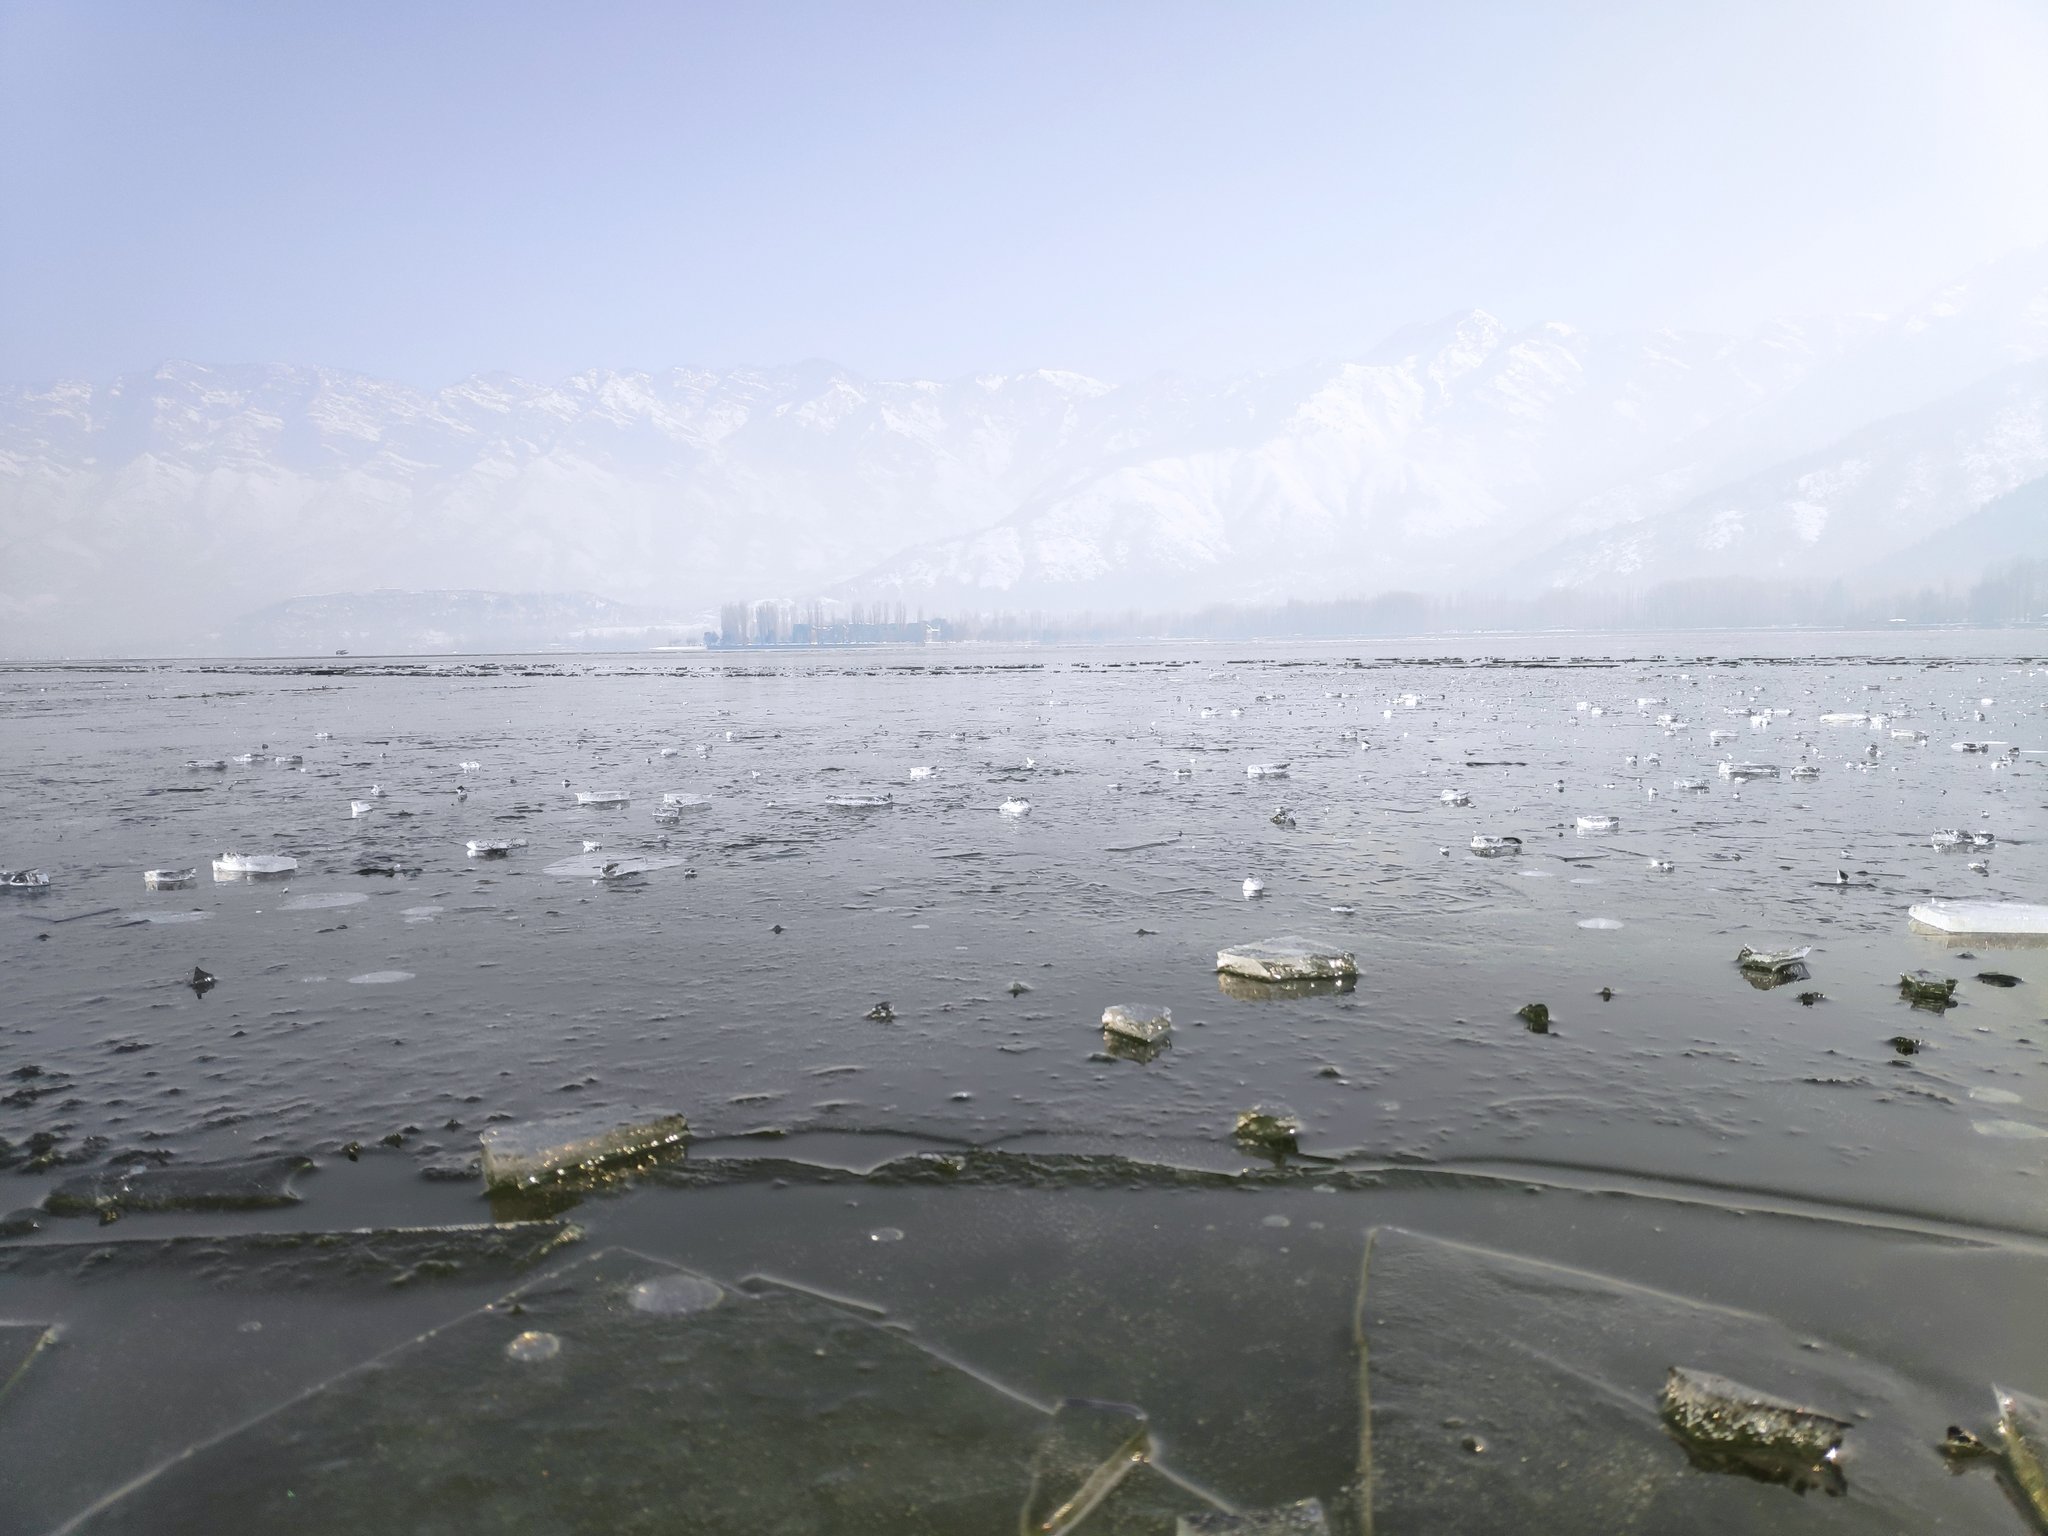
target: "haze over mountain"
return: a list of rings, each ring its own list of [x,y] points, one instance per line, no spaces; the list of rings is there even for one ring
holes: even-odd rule
[[[693,620],[723,600],[822,595],[898,601],[928,610],[1139,608],[1487,586],[1649,583],[1706,573],[1893,580],[1934,569],[1967,576],[2004,557],[2048,554],[2048,518],[1985,513],[2048,473],[2048,251],[1986,267],[1899,316],[1775,322],[1746,335],[1589,333],[1559,321],[1514,330],[1479,310],[1406,329],[1360,358],[1209,380],[1178,373],[1116,385],[1053,369],[937,382],[871,380],[826,363],[725,371],[588,372],[554,385],[485,376],[431,392],[315,366],[166,364],[145,376],[0,389],[0,653],[205,647],[238,615],[293,595],[393,588],[588,592],[666,619]],[[1972,545],[1929,563],[1949,528]]]

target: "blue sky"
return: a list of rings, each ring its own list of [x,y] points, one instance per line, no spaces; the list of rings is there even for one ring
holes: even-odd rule
[[[551,379],[588,367],[723,366],[825,357],[870,374],[930,376],[1057,365],[1122,380],[1166,368],[1222,369],[1360,352],[1395,326],[1481,305],[1514,322],[1741,327],[1769,315],[1883,308],[2048,233],[2048,9],[2024,0],[1683,4],[914,4],[60,4],[0,3],[0,378],[102,377],[172,359],[325,363],[429,386],[492,369]]]

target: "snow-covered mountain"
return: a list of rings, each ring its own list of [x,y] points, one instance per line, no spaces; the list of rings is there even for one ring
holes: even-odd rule
[[[1932,546],[1979,568],[2036,525],[1999,502],[2048,472],[2048,250],[2000,262],[1898,316],[1776,323],[1737,338],[1675,332],[1603,337],[1556,322],[1514,330],[1479,310],[1403,331],[1361,357],[1219,380],[1172,376],[1116,386],[1056,371],[931,383],[870,380],[824,363],[726,372],[588,373],[554,386],[483,377],[433,393],[326,369],[175,364],[110,383],[0,389],[0,653],[220,644],[235,616],[296,595],[394,588],[598,593],[663,618],[694,619],[722,600],[829,593],[941,610],[1131,608],[1525,584],[1649,583],[1720,570],[1831,578],[1885,570]]]

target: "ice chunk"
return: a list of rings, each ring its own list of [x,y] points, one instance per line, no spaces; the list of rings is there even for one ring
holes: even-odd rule
[[[1914,729],[1894,729],[1889,733],[1892,740],[1918,744],[1925,743],[1928,738],[1926,732]]]
[[[228,766],[226,758],[205,760],[188,760],[184,766],[189,770],[214,771],[225,771]]]
[[[228,851],[212,860],[213,877],[217,881],[277,879],[294,874],[298,866],[295,858],[278,855],[251,855]]]
[[[1867,725],[1870,720],[1869,714],[1857,712],[1835,712],[1822,714],[1819,718],[1821,723],[1831,725]]]
[[[1142,1410],[1130,1405],[1071,1398],[1058,1403],[1032,1462],[1031,1482],[1021,1520],[1025,1536],[1057,1536],[1078,1529],[1150,1451],[1149,1425]]]
[[[279,910],[288,911],[326,910],[366,903],[368,896],[358,892],[317,892],[290,896],[279,904]]]
[[[1270,1509],[1236,1513],[1208,1512],[1180,1516],[1176,1524],[1175,1536],[1329,1536],[1330,1527],[1324,1508],[1318,1499],[1309,1498]]]
[[[1899,983],[1902,995],[1917,1006],[1929,1006],[1939,1009],[1949,1005],[1958,984],[1956,979],[1943,977],[1929,970],[1920,969],[1900,974]]]
[[[1231,946],[1217,952],[1217,971],[1255,981],[1276,982],[1356,977],[1357,971],[1354,953],[1316,944],[1300,937],[1284,936],[1262,941]]]
[[[909,770],[909,777],[914,780],[918,780],[930,778],[934,772],[930,765],[914,765]]]
[[[893,795],[884,794],[879,796],[871,795],[838,795],[826,797],[825,804],[835,809],[858,810],[885,808],[893,805]]]
[[[1680,778],[1673,781],[1673,788],[1681,791],[1698,792],[1708,792],[1711,787],[1707,780],[1696,778]]]
[[[1106,1008],[1101,1017],[1101,1027],[1105,1033],[1125,1038],[1144,1044],[1156,1043],[1166,1038],[1171,1030],[1171,1013],[1168,1007],[1158,1004],[1116,1004]]]
[[[471,839],[466,844],[466,852],[468,857],[501,858],[507,856],[511,851],[527,845],[527,839]]]
[[[1742,970],[1775,974],[1789,973],[1796,968],[1803,969],[1802,963],[1811,952],[1811,945],[1780,951],[1762,951],[1745,944],[1738,953],[1735,961]]]
[[[1298,1140],[1302,1128],[1298,1119],[1286,1110],[1261,1106],[1238,1113],[1233,1130],[1233,1139],[1246,1149],[1277,1156],[1298,1152]]]
[[[1264,895],[1266,888],[1264,881],[1257,877],[1247,877],[1242,883],[1242,894],[1245,899],[1250,900]]]
[[[999,806],[1000,814],[1011,817],[1020,817],[1030,813],[1032,807],[1028,800],[1013,798],[1008,798]]]
[[[29,869],[15,870],[0,868],[0,888],[21,891],[43,890],[51,884],[48,874],[39,869]]]
[[[1522,849],[1522,840],[1517,837],[1507,836],[1475,835],[1469,843],[1470,851],[1483,857],[1495,857],[1519,854]]]
[[[1441,802],[1449,806],[1458,807],[1468,807],[1472,804],[1469,793],[1460,790],[1446,789],[1440,793],[1439,798]]]
[[[457,763],[458,771],[465,772],[479,772],[482,766],[479,760],[464,760]]]
[[[661,814],[678,815],[693,813],[708,809],[711,803],[709,797],[699,794],[679,792],[665,792],[662,797]]]
[[[1942,933],[1983,937],[2048,936],[2048,905],[1985,901],[1958,901],[1937,899],[1911,906],[1908,917],[1913,923]]]
[[[1995,835],[1988,831],[1964,831],[1947,829],[1934,832],[1930,838],[1930,845],[1939,850],[1952,850],[1962,848],[1987,848],[1995,846]]]
[[[1993,1385],[1993,1391],[1999,1414],[1998,1432],[2008,1469],[2036,1517],[2048,1523],[2048,1401]]]
[[[1843,1482],[1837,1460],[1849,1421],[1784,1401],[1720,1376],[1672,1366],[1659,1398],[1661,1417],[1695,1457],[1710,1468],[1725,1458],[1738,1468],[1803,1487],[1818,1486],[1840,1491]]]
[[[579,806],[594,808],[621,808],[630,804],[630,797],[625,791],[606,791],[576,792],[576,801]]]
[[[1790,778],[1794,780],[1805,781],[1817,780],[1820,775],[1820,771],[1816,766],[1803,764],[1794,767],[1791,771]]]
[[[681,1148],[687,1137],[687,1121],[677,1112],[622,1108],[590,1110],[537,1121],[492,1126],[480,1135],[485,1183],[494,1188],[523,1188],[599,1172],[607,1166]]]
[[[1718,765],[1718,771],[1721,777],[1738,781],[1776,779],[1780,777],[1780,769],[1775,765],[1747,762],[1738,763],[1725,761]]]
[[[282,1155],[236,1162],[127,1166],[94,1170],[60,1183],[45,1200],[45,1208],[55,1216],[116,1212],[265,1209],[296,1204],[300,1198],[290,1185],[297,1175],[313,1166],[313,1159],[300,1155]]]
[[[1576,817],[1575,828],[1580,832],[1612,832],[1620,829],[1619,818],[1609,815],[1590,815]]]
[[[351,818],[359,818],[369,814],[377,809],[376,802],[372,800],[350,800],[350,812]]]
[[[1246,774],[1248,778],[1285,778],[1289,776],[1290,764],[1286,762],[1247,765]]]

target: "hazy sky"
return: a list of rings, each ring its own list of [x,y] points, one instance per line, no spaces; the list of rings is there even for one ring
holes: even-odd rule
[[[1224,367],[1357,352],[1397,325],[1478,304],[1514,321],[1741,326],[1768,314],[1887,307],[2007,250],[2048,240],[2048,5],[2017,0],[1654,5],[1190,3],[704,4],[0,3],[0,377],[23,381],[147,368],[166,358],[319,362],[431,385],[494,368],[550,379],[581,369],[831,359],[870,373],[940,375],[1052,365],[1123,379],[1169,366]]]

